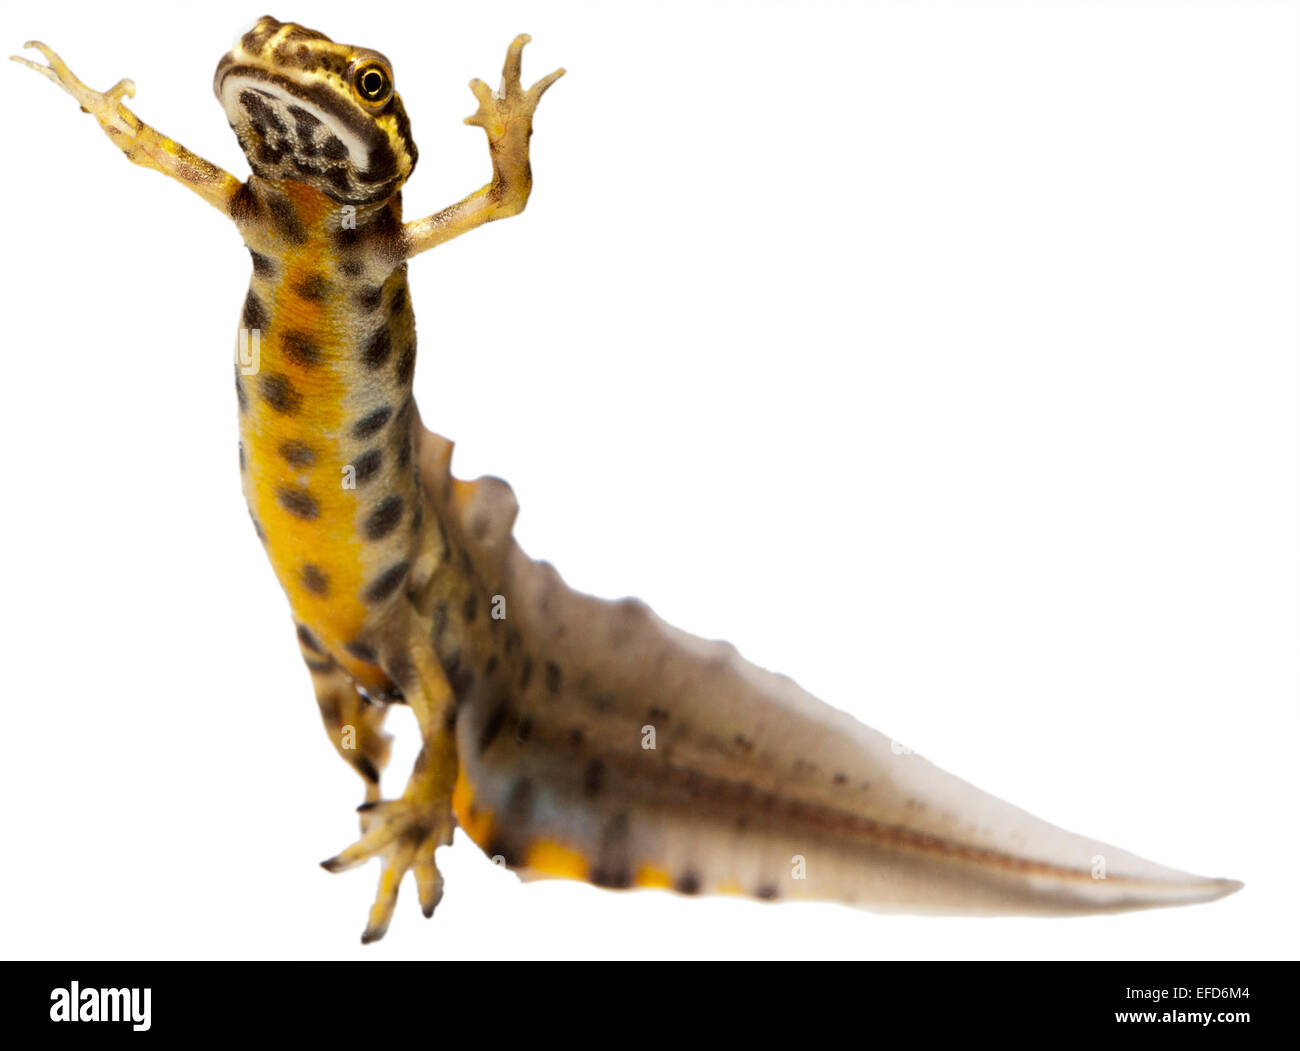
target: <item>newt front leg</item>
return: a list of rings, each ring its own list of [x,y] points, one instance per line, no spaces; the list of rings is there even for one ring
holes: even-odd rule
[[[465,123],[482,127],[487,134],[494,174],[490,182],[463,200],[429,217],[408,223],[404,227],[404,255],[409,258],[493,220],[516,215],[524,209],[531,191],[532,181],[529,154],[533,115],[542,95],[566,71],[562,68],[549,74],[527,89],[521,85],[521,50],[531,39],[528,34],[520,34],[510,45],[504,65],[501,86],[494,94],[482,80],[473,79],[469,84],[479,103],[477,111],[465,119]]]
[[[134,97],[135,87],[133,80],[124,78],[106,92],[95,92],[78,79],[55,51],[39,41],[28,41],[23,46],[40,51],[48,61],[48,66],[17,56],[10,56],[16,61],[40,73],[62,88],[79,103],[83,111],[94,116],[107,136],[135,164],[161,172],[189,188],[210,204],[229,214],[230,203],[243,184],[235,177],[147,125],[121,102],[123,97]]]

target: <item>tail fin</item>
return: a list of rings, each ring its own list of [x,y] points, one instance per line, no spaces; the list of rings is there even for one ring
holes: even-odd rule
[[[490,593],[504,595],[517,642],[506,673],[469,679],[460,698],[457,733],[461,770],[455,803],[458,819],[481,848],[528,876],[565,876],[609,887],[665,887],[684,893],[739,893],[766,899],[816,899],[903,911],[1049,913],[1126,909],[1214,900],[1239,889],[1240,883],[1182,873],[1053,826],[970,785],[913,754],[899,754],[888,738],[814,698],[789,679],[754,667],[726,643],[704,641],[673,628],[636,600],[606,602],[569,589],[550,565],[530,561],[510,536],[518,506],[507,484],[489,477],[468,485],[450,479],[450,443],[425,432],[420,449],[426,490],[469,554],[476,574]]]

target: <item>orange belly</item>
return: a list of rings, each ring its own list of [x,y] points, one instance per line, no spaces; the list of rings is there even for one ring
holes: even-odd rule
[[[403,476],[391,470],[358,486],[359,432],[358,386],[375,381],[361,362],[366,341],[376,332],[404,334],[413,350],[413,322],[407,323],[405,271],[377,268],[339,243],[340,206],[318,192],[293,182],[282,184],[293,206],[297,237],[271,245],[260,279],[257,266],[245,310],[240,382],[242,456],[246,499],[297,621],[308,628],[362,686],[376,691],[391,685],[359,643],[377,610],[364,599],[368,585],[394,557],[392,543],[378,549],[365,539],[365,523],[376,505]],[[364,307],[367,290],[384,304],[401,303],[397,319]],[[396,428],[400,389],[392,393],[391,427]],[[404,508],[411,514],[414,494],[405,495]],[[256,328],[256,354],[251,350]]]

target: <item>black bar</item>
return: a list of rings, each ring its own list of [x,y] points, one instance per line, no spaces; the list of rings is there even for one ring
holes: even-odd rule
[[[1076,1037],[1130,1033],[1144,1041],[1171,1031],[1212,1030],[1219,1038],[1289,1032],[1295,1028],[1297,964],[1256,962],[782,963],[337,963],[287,962],[60,962],[6,963],[0,971],[0,1006],[6,1035],[99,1041],[111,1035],[136,1041],[276,1035],[300,1039],[401,1039],[414,1032],[431,1046],[441,1039],[527,1039],[565,1047],[633,1039],[694,1047],[703,1036],[764,1041],[803,1040],[802,1047],[870,1043],[886,1037],[930,1039],[937,1035]],[[81,1020],[93,1008],[129,1016],[117,1022]],[[77,1020],[52,1020],[72,1009],[73,982],[77,982]],[[103,995],[98,990],[135,990],[135,996]]]

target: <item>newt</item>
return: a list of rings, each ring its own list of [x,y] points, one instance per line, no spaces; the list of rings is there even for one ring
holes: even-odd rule
[[[609,888],[656,887],[687,895],[730,892],[766,900],[812,899],[907,911],[1060,914],[1210,901],[1240,888],[1240,883],[1182,873],[1051,825],[946,773],[779,676],[748,663],[728,644],[697,639],[666,624],[635,598],[609,602],[570,590],[551,566],[528,558],[511,536],[518,507],[508,484],[494,477],[460,480],[451,474],[452,443],[423,427],[413,396],[416,334],[407,261],[483,224],[522,213],[532,191],[529,145],[537,104],[564,69],[525,87],[520,72],[526,34],[509,44],[498,90],[473,79],[477,110],[465,120],[487,134],[492,178],[465,199],[423,219],[404,221],[401,192],[419,157],[389,59],[378,51],[334,42],[320,32],[263,16],[217,64],[213,88],[252,171],[243,182],[144,123],[123,102],[136,88],[125,78],[103,93],[86,87],[49,46],[31,41],[48,64],[15,57],[71,94],[129,160],[179,182],[230,220],[249,251],[252,273],[239,324],[234,382],[240,425],[239,467],[253,526],[285,592],[328,738],[364,783],[360,839],[322,864],[334,873],[380,858],[382,875],[362,941],[379,939],[389,927],[403,878],[411,873],[423,913],[431,917],[444,892],[435,856],[459,824],[485,853],[527,877],[565,877]],[[385,800],[379,790],[391,743],[382,724],[393,704],[408,704],[418,721],[422,749],[401,795]]]

